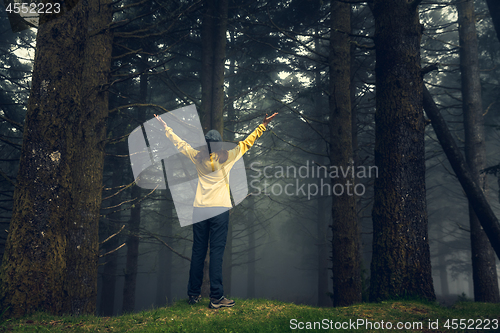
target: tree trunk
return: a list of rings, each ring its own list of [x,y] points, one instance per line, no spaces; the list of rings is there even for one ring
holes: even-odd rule
[[[481,172],[485,167],[485,141],[484,124],[481,97],[481,87],[479,74],[478,45],[476,31],[474,5],[473,1],[468,0],[457,3],[459,30],[461,79],[465,137],[465,155],[471,175],[478,186],[485,191],[486,179],[486,174]],[[473,277],[475,302],[498,302],[500,298],[494,251],[488,241],[485,233],[472,207],[469,206],[469,213]]]
[[[226,52],[225,53],[228,9],[228,0],[206,0],[206,9],[203,16],[202,29],[202,68],[201,72],[202,96],[200,115],[201,124],[205,133],[212,129],[218,130],[223,138],[223,134],[224,125],[223,120],[224,98],[224,75]],[[208,271],[209,267],[209,253],[210,249],[208,249],[207,256],[204,265],[204,275],[202,287],[202,297],[208,297],[210,288]]]
[[[447,269],[446,260],[440,256],[439,259],[439,273],[441,289],[442,296],[447,296],[449,295],[449,291],[448,276]]]
[[[223,135],[224,81],[224,74],[226,55],[226,37],[228,13],[228,0],[206,0],[206,10],[203,17],[202,30],[202,69],[201,73],[202,89],[202,100],[200,114],[202,128],[206,132],[212,129],[216,129]]]
[[[494,26],[497,36],[497,37],[500,42],[500,2],[497,0],[486,0],[489,10]]]
[[[374,187],[375,195],[372,215],[373,221],[373,253],[371,266],[370,299],[374,301],[407,296],[416,296],[434,300],[435,296],[431,273],[430,253],[428,239],[428,223],[426,206],[424,130],[424,122],[422,106],[422,95],[423,83],[420,70],[420,43],[422,28],[419,23],[417,6],[406,0],[375,0],[373,12],[375,19],[376,70],[375,163],[379,171]]]
[[[172,286],[172,251],[162,244],[159,244],[158,261],[157,286],[156,298],[155,302],[157,307],[168,306],[172,301],[171,284]],[[172,225],[173,223],[173,202],[169,190],[165,190],[163,195],[165,202],[161,203],[160,213],[159,228],[160,234],[169,236],[173,235]],[[164,238],[166,243],[170,244],[169,240]]]
[[[139,247],[139,229],[141,221],[141,203],[135,203],[131,210],[131,214],[128,226],[129,233],[126,244],[127,245],[126,266],[124,276],[125,276],[123,293],[122,308],[122,313],[129,313],[134,311],[135,307],[135,301],[136,285],[138,265]],[[131,197],[136,200],[140,200],[142,192],[143,192],[139,186],[134,185],[132,189]]]
[[[122,313],[133,312],[135,308],[135,298],[139,251],[139,233],[141,221],[141,205],[140,201],[143,193],[142,189],[134,183],[131,193],[132,199],[137,201],[131,209],[131,214],[129,224],[128,226],[129,234],[127,241],[127,256],[124,285]],[[139,94],[142,104],[147,102],[148,83],[148,79],[147,75],[140,75]],[[137,112],[137,119],[140,124],[147,120],[145,109],[139,109]],[[148,67],[144,64],[140,64],[139,69],[141,71]]]
[[[350,29],[350,14],[351,8],[349,3],[337,1],[332,1],[331,16],[330,61],[330,96],[329,100],[330,116],[330,162],[345,169],[354,167],[353,160],[351,122],[350,80],[350,40],[348,36]],[[346,191],[340,195],[332,195],[332,229],[333,233],[332,244],[333,300],[334,306],[348,306],[361,301],[360,255],[359,250],[359,233],[356,213],[356,197],[348,191],[354,182],[353,174],[349,172],[346,178],[334,178],[332,183],[333,189],[338,188],[337,184]]]
[[[42,15],[37,37],[37,46],[33,71],[32,85],[25,124],[22,150],[12,218],[1,271],[1,283],[0,302],[7,315],[20,316],[39,310],[49,311],[55,314],[71,313],[76,315],[95,312],[97,293],[98,225],[101,200],[104,141],[106,137],[106,119],[108,111],[107,93],[100,88],[107,83],[110,66],[112,36],[107,28],[112,19],[111,6],[106,2],[91,0],[84,2],[79,2],[73,10],[49,22],[47,15]]]
[[[438,244],[438,254],[437,256],[438,264],[437,268],[433,267],[439,271],[439,276],[441,295],[443,297],[447,297],[449,294],[449,290],[448,277],[446,257],[448,248],[444,240],[444,238],[446,235],[441,225],[437,232]]]
[[[474,293],[474,288],[473,275],[472,271],[468,271],[467,273],[468,277],[468,293],[467,291],[466,295],[470,295],[470,298],[472,298]]]
[[[441,288],[441,292],[442,296],[448,296],[449,294],[448,276],[447,269],[447,265],[445,256],[444,245],[440,243],[439,248],[439,255],[438,259],[439,271],[440,282]]]
[[[317,198],[317,234],[316,238],[317,246],[317,291],[318,295],[317,306],[324,307],[332,306],[332,300],[331,293],[329,289],[330,261],[330,246],[329,237],[331,218],[331,208],[329,204],[331,201],[331,197],[325,195]],[[325,99],[323,92],[322,73],[322,67],[319,58],[315,70],[315,90],[314,101],[315,117],[322,123],[317,126],[317,130],[322,136],[317,145],[316,150],[317,154],[323,154],[327,153],[325,140],[323,138],[328,138],[328,128],[325,122],[328,116],[329,109],[324,105]],[[315,52],[322,53],[320,40],[321,24],[316,28],[314,41],[315,45]],[[328,157],[317,156],[319,165],[328,165]],[[316,185],[321,188],[321,178],[318,177]]]
[[[206,8],[203,18],[201,30],[202,45],[201,82],[201,88],[202,94],[201,107],[199,111],[202,127],[205,133],[211,129],[212,129],[212,121],[211,112],[212,108],[213,92],[214,48],[214,32],[215,28],[214,17],[216,10],[214,7],[214,0],[206,0],[205,4]]]
[[[105,264],[102,274],[102,280],[100,314],[104,316],[110,316],[114,315],[114,308],[116,284],[116,274],[118,262],[118,252],[116,251],[104,257]],[[122,165],[121,159],[115,158],[112,162],[113,169],[114,171],[112,177],[112,188],[118,188],[121,184],[122,186],[123,174],[120,169]],[[118,222],[121,216],[121,212],[119,209],[117,212],[107,215],[108,221],[107,236],[113,235],[119,230],[121,226]],[[120,244],[120,238],[118,234],[103,244],[104,253],[107,253],[117,248]],[[110,201],[110,206],[114,207],[118,205],[122,199],[120,195],[114,195]]]
[[[230,218],[228,226],[228,232],[226,245],[223,260],[223,275],[224,291],[227,296],[231,295],[232,289],[232,277],[233,255],[233,229],[234,225],[231,217],[232,213],[230,211]],[[235,141],[236,121],[236,111],[234,107],[234,98],[238,93],[236,87],[236,79],[234,79],[229,81],[228,94],[227,119],[229,123],[227,127],[229,127],[229,132],[224,136],[227,142]],[[235,68],[235,60],[233,57],[230,61],[230,76],[236,77],[237,71]],[[234,42],[234,33],[230,31],[230,40]]]
[[[318,306],[323,307],[332,306],[332,301],[329,289],[329,244],[328,240],[329,236],[329,220],[330,214],[328,214],[328,200],[331,199],[327,196],[317,198],[318,204],[317,229],[318,255],[317,253],[318,267],[318,277],[317,281],[318,299]],[[322,183],[317,183],[319,189]]]
[[[498,258],[500,258],[500,223],[489,205],[483,192],[480,187],[476,184],[468,169],[466,162],[460,151],[456,145],[452,136],[444,120],[441,116],[438,108],[434,102],[429,91],[424,86],[424,106],[426,113],[430,119],[434,130],[443,150],[445,153],[460,183],[484,230]]]

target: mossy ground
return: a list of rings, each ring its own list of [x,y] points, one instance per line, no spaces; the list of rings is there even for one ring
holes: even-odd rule
[[[171,307],[161,308],[113,317],[83,316],[72,316],[60,317],[39,313],[19,319],[2,320],[0,324],[0,332],[239,332],[282,332],[299,331],[299,322],[303,323],[304,328],[317,322],[316,329],[306,329],[302,331],[320,332],[331,331],[354,332],[378,332],[390,330],[375,329],[383,320],[386,327],[388,322],[392,323],[394,332],[398,322],[407,323],[422,323],[420,327],[416,324],[412,329],[396,330],[400,332],[472,332],[472,329],[448,329],[443,326],[448,319],[459,319],[474,320],[486,318],[500,320],[500,304],[491,304],[468,302],[460,302],[449,308],[443,307],[433,303],[407,300],[382,302],[383,303],[365,303],[348,307],[330,308],[323,308],[263,299],[236,299],[236,307],[216,310],[208,308],[208,299],[203,299],[201,303],[192,306],[181,300]],[[352,324],[345,329],[335,330],[334,323],[351,323],[362,319],[375,325],[370,329],[363,325],[353,328]],[[429,329],[429,319],[432,323],[439,319],[439,329]],[[491,323],[489,332],[500,331],[500,327],[496,330]],[[331,330],[326,328],[326,324],[333,325]]]

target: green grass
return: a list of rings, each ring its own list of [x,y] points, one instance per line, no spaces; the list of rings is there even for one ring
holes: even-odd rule
[[[459,302],[449,309],[433,303],[409,300],[391,301],[379,303],[365,303],[348,307],[332,308],[322,308],[262,299],[252,299],[248,300],[236,299],[235,307],[216,310],[208,309],[208,299],[203,299],[200,303],[192,306],[181,300],[171,307],[154,309],[133,314],[128,314],[117,317],[75,316],[60,317],[39,313],[19,319],[4,320],[0,324],[0,332],[201,332],[289,332],[293,331],[322,332],[331,331],[324,328],[307,330],[291,329],[291,320],[294,319],[305,324],[317,322],[333,325],[337,322],[354,323],[358,320],[369,320],[374,325],[390,322],[394,325],[392,331],[403,332],[469,332],[473,330],[447,329],[443,327],[447,319],[459,319],[474,320],[486,318],[500,320],[500,304],[491,304],[468,302]],[[422,323],[421,328],[396,330],[395,325],[399,322]],[[383,330],[367,329],[363,326],[338,330],[344,332],[379,332]],[[429,320],[434,321],[439,320],[439,329],[428,329]],[[488,332],[500,332],[500,322],[499,329],[495,329],[491,323]]]

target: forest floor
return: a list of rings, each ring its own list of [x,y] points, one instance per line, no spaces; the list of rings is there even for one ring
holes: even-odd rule
[[[202,299],[201,303],[191,306],[184,300],[179,301],[170,307],[153,309],[132,314],[127,314],[115,317],[81,316],[72,316],[60,317],[39,313],[19,319],[0,320],[0,332],[218,332],[286,332],[301,331],[322,332],[331,331],[354,332],[384,332],[388,331],[409,332],[472,332],[476,331],[500,332],[500,304],[491,304],[468,302],[460,302],[451,307],[444,307],[435,303],[405,300],[376,303],[364,303],[347,307],[323,308],[263,299],[235,299],[236,303],[235,307],[216,310],[208,308],[208,299]]]

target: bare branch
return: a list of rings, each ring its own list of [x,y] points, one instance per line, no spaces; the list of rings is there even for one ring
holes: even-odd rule
[[[156,239],[157,240],[165,246],[174,253],[178,255],[180,257],[189,261],[191,261],[191,259],[183,255],[175,250],[169,245],[159,237],[151,233],[147,232],[149,236]]]
[[[6,174],[0,169],[0,175],[15,187],[16,185],[14,181]]]
[[[165,112],[169,112],[168,110],[161,106],[156,104],[146,103],[147,104],[137,103],[132,103],[134,104],[129,104],[121,106],[118,107],[111,110],[109,110],[109,113],[115,112],[120,110],[135,107],[153,107],[158,108]]]
[[[491,102],[489,106],[488,106],[483,114],[484,117],[487,113],[488,113],[490,109],[496,102],[497,101],[493,101],[492,104]]]
[[[470,230],[463,227],[459,224],[457,222],[457,225],[459,229],[470,233],[471,231]]]
[[[110,251],[104,254],[100,255],[99,254],[99,258],[101,258],[113,253],[114,252],[118,250],[127,244],[125,243],[123,243],[123,244],[119,246],[113,250]]]
[[[22,124],[12,120],[8,118],[1,115],[0,114],[0,119],[5,121],[13,125],[17,128],[21,130],[23,129],[23,125]]]
[[[13,142],[9,140],[5,139],[2,137],[0,137],[0,141],[4,142],[12,146],[17,149],[21,149],[21,145]]]
[[[437,70],[438,70],[438,64],[436,63],[434,64],[432,64],[421,69],[421,74],[424,75],[432,71]]]
[[[113,234],[106,239],[100,243],[98,244],[101,245],[108,241],[112,238],[120,233],[125,227],[125,225],[122,225],[122,226],[119,231],[118,231],[114,234]]]

